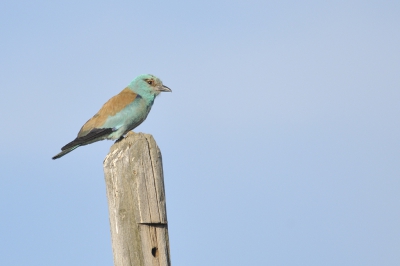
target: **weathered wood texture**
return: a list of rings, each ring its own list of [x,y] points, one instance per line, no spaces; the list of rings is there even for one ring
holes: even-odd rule
[[[115,266],[171,266],[170,257],[164,185],[161,153],[153,137],[147,134],[129,132],[125,138],[112,146],[109,153],[103,162],[106,183],[113,253]]]

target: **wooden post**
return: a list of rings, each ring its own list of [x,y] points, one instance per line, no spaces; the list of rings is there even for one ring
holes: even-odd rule
[[[170,257],[165,198],[162,163],[161,153],[153,137],[147,134],[129,132],[125,138],[112,146],[109,153],[103,162],[108,202],[113,254],[115,266],[171,266]]]

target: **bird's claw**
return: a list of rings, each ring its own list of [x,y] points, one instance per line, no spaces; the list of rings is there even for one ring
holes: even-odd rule
[[[124,139],[124,138],[123,134],[120,138],[115,141],[115,143],[117,143]]]

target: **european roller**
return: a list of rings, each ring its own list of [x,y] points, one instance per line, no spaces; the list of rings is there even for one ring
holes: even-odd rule
[[[83,125],[75,139],[60,149],[63,150],[51,159],[57,159],[63,156],[77,148],[94,142],[106,139],[115,140],[121,140],[125,134],[139,125],[145,120],[149,113],[156,97],[162,92],[171,92],[171,89],[164,85],[160,79],[150,74],[145,74],[137,77],[124,89],[120,93],[108,100],[96,114]]]

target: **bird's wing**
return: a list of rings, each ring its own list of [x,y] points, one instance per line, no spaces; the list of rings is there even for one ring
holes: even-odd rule
[[[110,128],[105,128],[103,127],[108,117],[113,116],[119,112],[136,99],[137,94],[132,91],[128,88],[126,88],[117,95],[113,97],[105,103],[99,111],[89,120],[84,124],[79,132],[76,140],[83,137],[91,135],[98,137],[105,131],[97,131],[100,130],[107,130]],[[112,128],[110,133],[116,129]]]
[[[100,129],[96,128],[92,130],[87,134],[81,137],[77,137],[76,139],[62,147],[61,150],[63,151],[68,149],[73,148],[91,143],[109,135],[110,134],[115,130],[111,128],[102,128]]]

